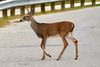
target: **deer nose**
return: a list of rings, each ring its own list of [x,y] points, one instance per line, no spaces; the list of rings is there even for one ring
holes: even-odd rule
[[[21,22],[24,20],[20,19],[20,23]]]

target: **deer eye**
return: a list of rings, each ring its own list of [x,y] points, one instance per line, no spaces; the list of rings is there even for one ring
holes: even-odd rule
[[[30,16],[25,16],[28,17]]]

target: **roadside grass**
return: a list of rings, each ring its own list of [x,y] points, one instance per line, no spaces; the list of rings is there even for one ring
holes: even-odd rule
[[[85,0],[85,2],[91,2],[93,0]],[[75,0],[76,4],[78,1],[78,3],[82,0]],[[100,2],[100,0],[96,0],[96,2]]]
[[[8,24],[10,20],[13,20],[21,17],[23,16],[17,15],[13,16],[10,16],[6,18],[0,18],[0,27],[2,27]]]
[[[63,10],[59,9],[61,10],[55,10],[54,12],[48,11],[47,11],[44,13],[39,12],[35,13],[35,15],[39,15],[48,14],[61,12],[68,11],[76,10],[81,9],[92,7],[100,6],[100,4],[98,4],[94,6],[90,5],[89,5],[82,7],[80,6],[72,8],[66,8]],[[9,21],[12,20],[21,18],[23,16],[17,15],[15,16],[10,16],[6,18],[0,18],[0,27],[2,27],[6,25],[6,23],[7,25]]]

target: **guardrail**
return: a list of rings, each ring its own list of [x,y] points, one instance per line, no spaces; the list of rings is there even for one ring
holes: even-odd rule
[[[4,18],[8,17],[7,11],[9,8],[10,12],[10,16],[14,16],[15,14],[15,9],[18,8],[20,9],[20,15],[24,15],[25,13],[25,8],[26,6],[30,6],[30,10],[31,9],[34,15],[35,11],[35,5],[38,5],[36,4],[40,5],[41,9],[41,12],[44,13],[45,13],[45,5],[46,3],[50,3],[51,4],[50,7],[51,5],[51,10],[52,12],[55,11],[55,4],[56,2],[60,2],[61,8],[61,10],[64,10],[65,8],[65,3],[67,0],[47,0],[40,1],[36,0],[37,1],[29,0],[17,0],[15,1],[8,1],[1,3],[0,4],[0,11],[2,11],[2,18]],[[69,1],[70,3],[70,7],[73,8],[74,6],[75,0],[68,0]],[[85,0],[80,0],[81,6],[82,8],[84,6]],[[92,2],[93,7],[94,6],[96,1],[97,0],[91,0]]]

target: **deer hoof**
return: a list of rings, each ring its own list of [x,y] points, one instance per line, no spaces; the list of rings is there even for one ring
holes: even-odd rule
[[[57,61],[61,59],[56,59]]]
[[[51,55],[47,55],[50,57],[51,59]]]
[[[43,60],[44,60],[44,58],[40,59]]]
[[[57,61],[61,59],[59,58],[56,59]]]
[[[49,54],[46,55],[51,58],[51,55]]]
[[[76,61],[78,58],[75,58]]]

